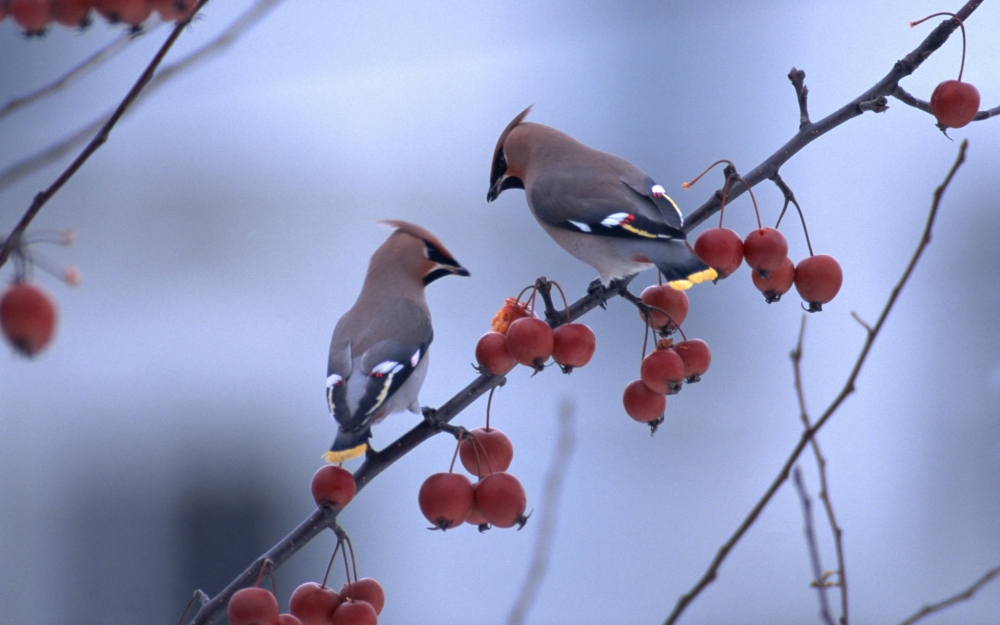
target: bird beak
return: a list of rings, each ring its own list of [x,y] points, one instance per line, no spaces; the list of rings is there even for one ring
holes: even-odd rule
[[[498,197],[501,192],[501,187],[504,177],[500,177],[490,188],[487,195],[487,202],[492,202]]]
[[[466,269],[456,263],[455,265],[448,265],[440,264],[434,269],[424,276],[423,281],[424,286],[426,286],[438,279],[450,275],[454,275],[466,277],[470,276],[470,272]]]
[[[524,185],[521,179],[516,176],[510,175],[503,175],[496,180],[490,188],[487,195],[487,201],[492,202],[505,190],[514,188],[519,189],[524,189]]]

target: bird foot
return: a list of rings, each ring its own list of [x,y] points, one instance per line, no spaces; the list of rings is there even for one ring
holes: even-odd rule
[[[600,278],[597,278],[588,285],[587,290],[588,295],[594,296],[598,298],[600,307],[606,310],[606,305],[609,298],[608,294],[614,290],[604,286]]]

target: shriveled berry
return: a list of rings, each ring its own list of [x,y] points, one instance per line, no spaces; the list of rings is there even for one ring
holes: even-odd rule
[[[935,116],[942,127],[961,128],[971,122],[978,112],[980,104],[980,94],[974,85],[956,80],[946,80],[938,85],[932,93],[930,103],[931,111]]]
[[[375,579],[366,577],[343,585],[339,594],[342,597],[346,600],[362,600],[368,602],[375,610],[376,614],[381,614],[383,608],[385,603],[385,594],[383,588]]]
[[[675,289],[668,285],[652,285],[643,290],[640,296],[643,302],[649,306],[659,309],[651,311],[651,324],[653,328],[664,334],[672,333],[682,324],[688,313],[689,307],[689,301],[685,291]],[[639,315],[644,317],[641,310]]]
[[[803,300],[809,303],[809,312],[816,312],[822,310],[822,305],[833,300],[842,285],[843,277],[842,270],[839,264],[832,256],[821,254],[812,256],[801,261],[795,269],[794,283],[796,288]]]
[[[587,364],[593,356],[596,346],[596,338],[593,332],[588,326],[578,323],[569,323],[557,327],[553,332],[554,342],[552,356],[555,362],[563,367],[566,372],[570,371],[575,367],[581,367]]]
[[[720,227],[705,230],[697,237],[694,247],[696,255],[704,262],[717,271],[719,279],[723,279],[734,272],[741,265],[744,255],[743,242],[737,233],[732,230]]]
[[[681,387],[681,383],[685,377],[685,369],[683,360],[672,348],[655,350],[644,358],[640,367],[640,379],[649,389],[661,394],[672,394],[678,392]]]
[[[227,609],[227,615],[230,625],[277,625],[279,612],[277,600],[269,590],[259,587],[250,587],[237,590],[230,599]]]
[[[689,383],[697,382],[700,378],[708,369],[711,363],[711,353],[707,344],[702,339],[689,339],[676,344],[673,347],[674,351],[679,355],[684,363],[685,369],[685,381]]]
[[[773,228],[768,227],[755,230],[748,234],[743,244],[744,257],[748,265],[755,271],[767,273],[779,269],[787,255],[788,249],[787,241],[781,232]]]
[[[18,281],[9,287],[0,299],[0,327],[8,341],[19,351],[26,356],[33,356],[47,346],[53,335],[57,319],[56,308],[50,296],[40,288],[24,281]]]
[[[474,505],[489,522],[493,527],[508,528],[516,524],[522,526],[526,520],[523,514],[526,508],[526,494],[523,487],[517,478],[508,473],[493,473],[479,481],[476,485],[474,491]]]
[[[773,303],[779,301],[781,297],[791,289],[794,279],[795,267],[791,260],[786,256],[781,266],[776,270],[770,271],[767,277],[763,276],[757,271],[752,272],[751,276],[754,285],[764,296],[767,303]]]
[[[436,529],[446,530],[457,526],[464,522],[473,504],[473,488],[471,482],[463,475],[456,473],[437,473],[427,478],[422,485],[418,495],[418,500],[421,511]]]
[[[546,360],[551,356],[554,345],[554,338],[551,328],[546,322],[539,319],[525,317],[511,323],[507,331],[507,346],[510,353],[519,364],[533,367],[537,371],[542,369]]]
[[[356,483],[352,474],[340,466],[328,465],[319,469],[314,475],[311,485],[311,492],[318,507],[326,505],[336,509],[343,508],[352,500],[356,492]]]
[[[483,335],[478,341],[475,352],[475,357],[481,368],[493,375],[503,375],[510,371],[518,363],[508,350],[506,336],[500,332],[490,331]]]
[[[666,396],[651,389],[640,379],[629,383],[624,390],[623,399],[623,405],[628,415],[637,422],[648,423],[656,420],[664,413],[666,402]]]
[[[306,582],[297,587],[292,593],[289,603],[289,611],[301,621],[303,625],[328,625],[332,611],[345,599],[332,588],[312,582]]]
[[[506,334],[510,324],[519,319],[527,317],[534,317],[533,312],[527,304],[520,301],[513,297],[508,297],[502,306],[491,320],[491,329],[502,334]]]
[[[494,472],[506,471],[511,464],[514,451],[512,444],[507,436],[497,428],[477,428],[470,431],[471,440],[463,438],[459,445],[459,456],[464,467],[472,474],[478,477],[482,477]]]

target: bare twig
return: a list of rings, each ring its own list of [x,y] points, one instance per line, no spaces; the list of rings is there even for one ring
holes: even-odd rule
[[[257,0],[254,5],[214,39],[177,62],[165,66],[155,75],[130,108],[132,110],[147,97],[180,73],[213,54],[221,51],[233,43],[251,27],[262,19],[271,9],[284,0]],[[112,113],[107,112],[70,135],[42,150],[26,158],[12,164],[0,172],[0,192],[4,189],[23,177],[61,158],[99,130]]]
[[[895,63],[893,67],[881,80],[838,110],[817,122],[808,124],[763,162],[744,176],[745,184],[738,182],[731,186],[726,202],[730,202],[751,187],[773,176],[781,166],[812,141],[847,121],[863,114],[863,108],[872,108],[880,97],[893,95],[900,80],[910,75],[934,52],[940,47],[958,27],[959,21],[950,19],[943,22],[932,31],[917,48]],[[717,190],[708,200],[685,217],[683,230],[689,233],[720,208],[720,194]],[[980,4],[982,0],[969,0],[955,15],[964,23]]]
[[[789,73],[788,77],[795,89],[800,112],[800,121],[799,128],[801,129],[809,125],[810,121],[807,104],[808,88],[804,83],[805,75],[804,71],[793,67]]]
[[[942,184],[934,191],[932,203],[922,237],[900,280],[893,289],[877,321],[867,336],[860,353],[841,391],[812,427],[808,428],[802,435],[778,474],[764,494],[747,515],[734,533],[720,548],[704,574],[690,591],[679,598],[675,607],[666,620],[664,625],[670,625],[676,622],[689,604],[716,578],[719,568],[729,553],[751,526],[779,488],[788,478],[792,467],[811,440],[855,389],[855,382],[877,336],[930,240],[932,227],[936,217],[942,196],[957,170],[964,161],[967,144],[967,140],[962,142],[957,158]]]
[[[0,120],[20,109],[61,90],[86,73],[113,57],[130,43],[139,37],[150,32],[163,23],[158,22],[149,27],[134,32],[128,31],[103,47],[55,80],[27,94],[10,99],[0,110]]]
[[[48,188],[36,195],[32,203],[5,241],[0,251],[0,267],[4,264],[12,252],[20,243],[20,239],[27,227],[41,209],[79,169],[99,147],[106,142],[112,130],[125,111],[135,100],[152,78],[156,70],[181,33],[208,0],[201,0],[187,18],[180,20],[139,78],[103,126],[77,157]]]
[[[830,496],[826,470],[826,460],[821,451],[818,442],[814,436],[811,441],[817,465],[821,489],[819,495],[824,507],[834,540],[838,566],[838,583],[841,599],[841,615],[839,621],[841,625],[848,625],[848,601],[847,578],[843,544],[843,532],[837,521]],[[791,359],[793,363],[794,383],[797,398],[800,409],[800,417],[807,431],[811,428],[810,418],[806,407],[801,368],[801,362],[803,351],[803,344],[807,315],[803,314],[798,341],[796,347],[791,354]]]
[[[546,575],[553,546],[563,485],[575,444],[574,419],[575,406],[571,399],[564,398],[559,405],[559,432],[555,450],[546,475],[542,496],[542,507],[531,562],[513,606],[508,614],[507,625],[519,625],[523,623],[537,596]]]
[[[936,612],[940,611],[955,604],[969,599],[980,589],[1000,574],[1000,566],[990,570],[972,585],[965,590],[945,600],[935,604],[927,605],[922,608],[912,616],[903,621],[900,625],[911,625],[924,617]]]
[[[823,582],[823,570],[820,559],[818,546],[813,528],[813,521],[811,505],[811,501],[804,485],[799,467],[795,467],[793,474],[793,481],[799,496],[804,518],[804,529],[814,580],[813,585],[817,588],[820,606],[820,616],[827,625],[833,625],[826,594],[826,586]]]

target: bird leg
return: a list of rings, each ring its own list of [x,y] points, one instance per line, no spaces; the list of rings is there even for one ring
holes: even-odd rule
[[[587,290],[587,294],[598,298],[600,307],[606,310],[606,305],[609,298],[608,294],[614,292],[615,289],[611,288],[612,284],[605,288],[600,278],[597,278],[588,285]]]

